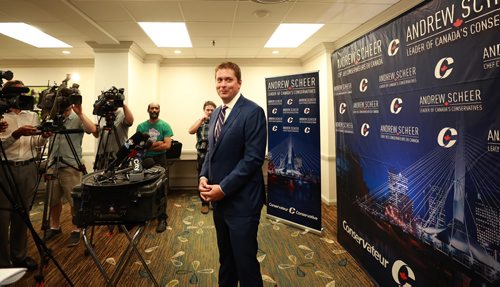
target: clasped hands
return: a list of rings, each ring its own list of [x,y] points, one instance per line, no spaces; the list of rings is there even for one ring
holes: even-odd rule
[[[205,201],[212,202],[221,200],[225,195],[222,191],[220,185],[216,184],[212,185],[208,184],[208,183],[207,179],[203,178],[201,178],[199,184],[199,190],[201,198]]]

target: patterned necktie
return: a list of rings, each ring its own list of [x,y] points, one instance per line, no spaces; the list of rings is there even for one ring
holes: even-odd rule
[[[223,125],[224,124],[225,114],[227,107],[228,106],[224,105],[221,110],[218,116],[215,128],[215,135],[214,133],[215,138],[215,142],[217,142],[218,139]]]

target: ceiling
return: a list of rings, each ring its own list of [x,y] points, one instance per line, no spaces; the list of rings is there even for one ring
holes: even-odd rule
[[[0,22],[25,22],[32,25],[72,46],[70,55],[61,54],[64,49],[56,48],[37,48],[0,34],[0,60],[59,59],[91,59],[95,56],[90,45],[117,45],[121,42],[133,41],[145,54],[160,55],[165,58],[300,58],[320,43],[335,41],[399,1],[400,0],[292,0],[276,4],[261,4],[248,0],[0,0]],[[158,48],[154,44],[138,25],[139,21],[155,21],[186,22],[193,46],[192,48],[181,48],[181,54],[174,54],[174,48]],[[324,23],[323,28],[297,48],[289,49],[273,49],[263,48],[266,42],[280,23]],[[279,54],[272,54],[272,50],[279,50]]]

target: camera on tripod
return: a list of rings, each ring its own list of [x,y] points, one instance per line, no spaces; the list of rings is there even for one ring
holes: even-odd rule
[[[60,86],[55,85],[46,89],[40,93],[39,104],[36,106],[41,109],[42,123],[38,128],[42,131],[58,132],[62,127],[64,118],[64,112],[73,104],[82,104],[82,97],[79,90],[79,84],[73,83],[71,87],[68,87],[68,82],[71,78],[71,74],[67,74],[66,78]]]
[[[93,114],[98,116],[105,117],[109,114],[114,112],[118,107],[123,107],[124,99],[124,89],[122,88],[119,89],[113,86],[113,87],[106,91],[103,91],[94,104]]]
[[[0,71],[0,116],[9,111],[11,107],[16,108],[23,110],[33,110],[34,104],[34,97],[30,96],[24,94],[29,92],[29,88],[25,87],[18,87],[10,86],[2,89],[4,79],[8,81],[12,80],[14,74],[10,71]]]

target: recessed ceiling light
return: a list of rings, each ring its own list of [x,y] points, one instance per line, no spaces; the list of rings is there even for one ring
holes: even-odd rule
[[[71,46],[51,36],[32,26],[25,23],[17,22],[19,23],[0,23],[0,33],[33,46],[40,48],[70,48]]]
[[[289,23],[285,24],[280,24],[273,34],[270,38],[265,45],[266,48],[295,48],[299,46],[322,27],[325,25],[323,24],[294,24]]]
[[[186,24],[182,22],[137,22],[155,44],[158,47],[193,47],[187,30]]]
[[[175,50],[174,53],[176,54],[180,54],[183,53],[179,50]]]
[[[252,0],[250,1],[262,4],[275,4],[279,3],[288,2],[288,0]]]
[[[278,50],[274,50],[273,52],[272,50],[272,54],[279,54],[279,51]]]
[[[63,50],[62,53],[66,55],[72,54],[71,53],[71,52],[67,50]]]

